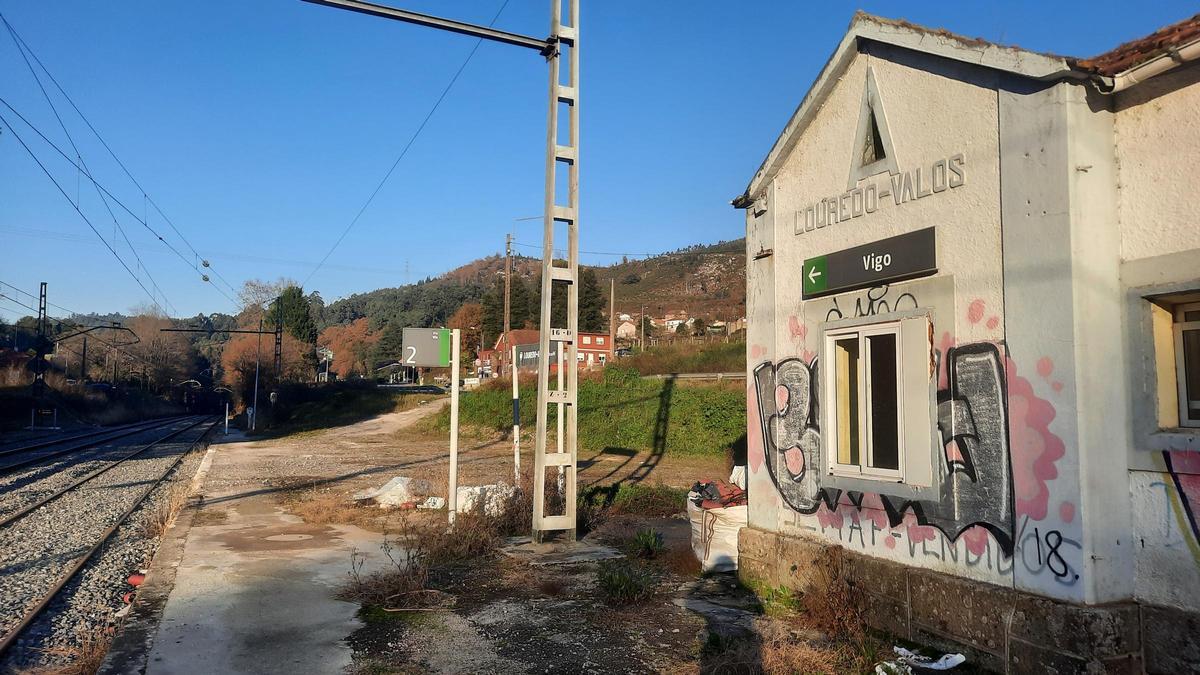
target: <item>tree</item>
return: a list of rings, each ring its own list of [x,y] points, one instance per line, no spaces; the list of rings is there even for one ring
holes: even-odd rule
[[[349,379],[353,374],[366,375],[371,371],[371,360],[376,346],[380,340],[381,334],[370,332],[368,319],[363,317],[345,326],[332,326],[324,330],[318,338],[318,344],[333,352],[333,359],[329,369],[336,373],[340,379]]]
[[[694,336],[703,336],[707,334],[708,320],[702,316],[698,316],[694,318],[694,323],[692,327]]]
[[[244,405],[249,405],[253,395],[256,361],[259,366],[259,377],[260,407],[265,401],[263,393],[273,390],[278,384],[274,374],[273,345],[270,336],[260,336],[249,334],[236,334],[226,345],[222,352],[223,380],[235,393]],[[312,348],[285,332],[282,342],[282,379],[286,381],[302,381],[310,379],[311,373],[305,358]]]
[[[464,303],[447,322],[447,327],[461,330],[461,342],[464,347],[464,354],[472,354],[472,359],[483,346],[481,342],[482,333],[481,332],[483,308],[480,303]]]
[[[238,293],[239,299],[242,303],[242,310],[253,307],[265,308],[288,287],[298,287],[297,282],[282,277],[273,282],[254,279],[245,281],[242,288]]]
[[[325,303],[319,291],[313,291],[306,297],[309,307],[310,315],[318,330],[322,330],[329,325],[326,319],[325,312]]]
[[[377,344],[372,358],[377,361],[386,360],[399,360],[402,356],[402,349],[403,345],[402,334],[403,326],[396,322],[390,322],[383,331]]]
[[[579,329],[583,332],[607,332],[605,317],[605,310],[606,300],[598,282],[594,270],[589,268],[580,270],[579,279],[580,284],[579,301]]]
[[[297,286],[289,286],[283,290],[279,297],[272,303],[271,310],[265,319],[272,328],[281,317],[284,330],[299,341],[310,344],[315,344],[317,336],[317,329],[310,314],[309,303],[305,297],[301,288]]]

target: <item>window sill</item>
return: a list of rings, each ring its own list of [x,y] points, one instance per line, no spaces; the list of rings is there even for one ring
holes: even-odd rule
[[[834,473],[826,473],[822,482],[824,486],[832,487],[844,491],[877,494],[913,500],[932,500],[936,501],[940,499],[940,491],[938,485],[922,486],[903,482],[897,478],[882,478],[859,476],[850,476]]]

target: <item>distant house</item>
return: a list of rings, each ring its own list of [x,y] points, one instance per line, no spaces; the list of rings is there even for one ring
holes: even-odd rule
[[[612,357],[613,351],[612,339],[605,333],[580,333],[577,348],[577,364],[579,368],[592,368],[604,366]],[[537,330],[523,331],[531,335],[520,336],[528,342],[519,342],[514,330],[514,344],[517,350],[517,368],[522,371],[535,371],[538,365],[540,336]],[[558,342],[552,341],[549,355],[552,373],[556,369],[558,355]]]
[[[618,315],[618,320],[625,322],[632,321],[631,314],[623,313]]]
[[[636,337],[638,333],[637,326],[631,321],[626,319],[616,328],[616,337],[622,339],[631,339]]]

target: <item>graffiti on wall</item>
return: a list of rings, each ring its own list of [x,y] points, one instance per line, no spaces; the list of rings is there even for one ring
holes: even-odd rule
[[[1200,453],[1184,451],[1163,451],[1163,457],[1167,472],[1178,498],[1172,503],[1181,531],[1190,533],[1191,538],[1188,542],[1194,558],[1200,564],[1200,526],[1197,521],[1200,511]]]
[[[1006,555],[1011,555],[1014,538],[1014,505],[1008,434],[1009,426],[1004,362],[997,347],[989,342],[947,348],[944,353],[947,386],[937,392],[937,422],[942,449],[940,465],[941,497],[938,501],[920,501],[879,494],[879,504],[890,527],[899,526],[910,513],[919,525],[935,526],[953,540],[975,525],[990,531]],[[822,504],[836,512],[839,502],[864,509],[864,494],[821,485],[822,464],[817,361],[794,358],[775,363],[764,363],[755,368],[753,385],[767,469],[785,502],[798,513],[815,514]]]

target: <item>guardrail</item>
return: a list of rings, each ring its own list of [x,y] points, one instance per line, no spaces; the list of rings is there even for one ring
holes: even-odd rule
[[[728,373],[678,373],[647,375],[641,376],[645,379],[715,380],[715,381],[730,380],[745,380],[747,375],[743,372],[730,372]]]

